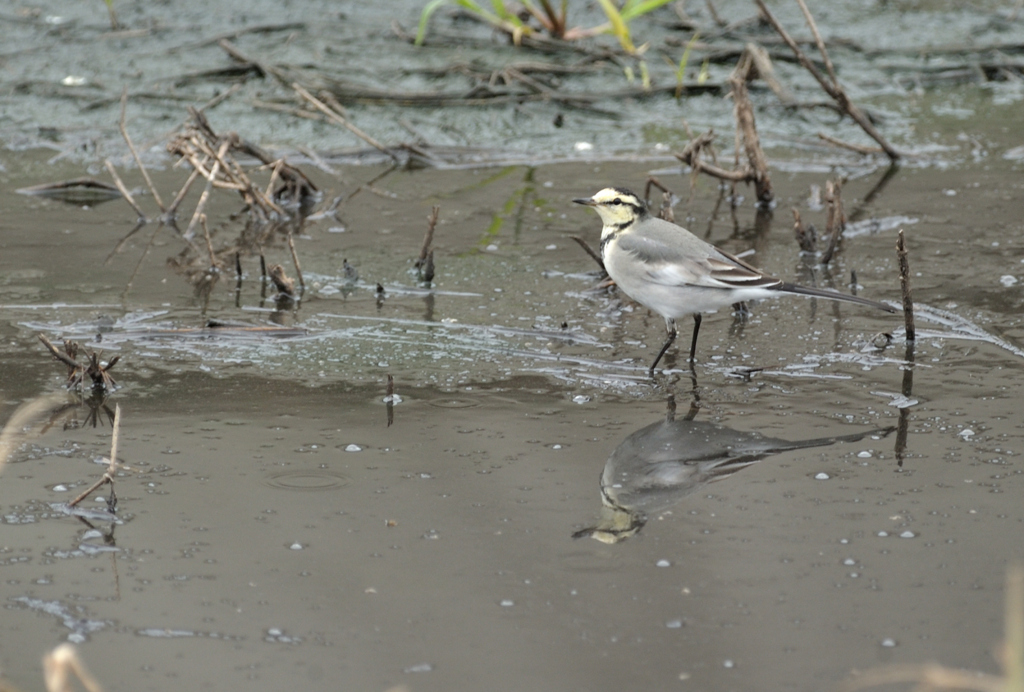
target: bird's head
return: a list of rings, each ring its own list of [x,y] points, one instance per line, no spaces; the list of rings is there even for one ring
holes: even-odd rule
[[[604,188],[590,198],[573,199],[575,203],[593,207],[599,214],[605,226],[621,227],[630,224],[643,217],[648,213],[645,203],[635,193],[623,188]]]

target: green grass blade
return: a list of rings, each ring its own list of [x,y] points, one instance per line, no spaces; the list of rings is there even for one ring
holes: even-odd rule
[[[609,20],[612,32],[618,39],[622,48],[628,53],[633,54],[637,51],[631,39],[628,27],[620,12],[610,0],[598,0],[598,1]]]
[[[693,36],[687,43],[675,74],[678,88],[682,86],[685,76],[685,72],[688,66],[692,49],[699,39],[699,31],[693,35]],[[679,94],[677,93],[677,99]]]
[[[633,19],[648,13],[672,1],[673,0],[629,0],[623,7],[620,13],[624,21],[628,22]]]
[[[422,46],[430,16],[442,5],[449,0],[430,0],[424,7],[422,11],[416,36],[414,43],[417,46]]]

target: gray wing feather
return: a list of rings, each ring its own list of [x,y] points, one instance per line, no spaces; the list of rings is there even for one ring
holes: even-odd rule
[[[768,288],[780,284],[779,280],[764,274],[747,263],[717,249],[681,228],[665,222],[653,226],[650,221],[641,236],[635,233],[624,233],[618,239],[619,249],[632,255],[646,265],[649,280],[666,285],[692,285],[716,288],[758,287]]]

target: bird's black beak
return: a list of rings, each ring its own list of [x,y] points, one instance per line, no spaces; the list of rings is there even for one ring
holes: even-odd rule
[[[577,198],[572,200],[573,202],[579,204],[587,206],[592,206],[590,207],[596,206],[596,202],[591,198]]]

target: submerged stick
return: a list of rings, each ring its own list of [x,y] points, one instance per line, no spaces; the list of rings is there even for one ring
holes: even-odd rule
[[[901,286],[906,335],[906,340],[911,343],[916,337],[916,332],[914,320],[913,306],[910,283],[910,274],[908,256],[905,243],[904,230],[900,229],[898,234],[897,247]]]

